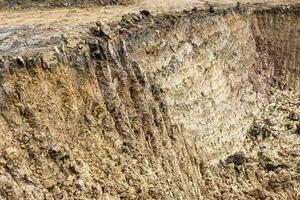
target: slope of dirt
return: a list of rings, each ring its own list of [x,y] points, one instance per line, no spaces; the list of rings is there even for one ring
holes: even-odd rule
[[[296,91],[282,91],[271,89],[272,94],[269,104],[264,110],[261,116],[255,119],[251,128],[248,133],[242,149],[218,164],[214,166],[206,166],[203,170],[203,178],[206,183],[204,191],[205,199],[300,199],[299,192],[300,185],[299,176],[300,158],[299,160],[300,136],[300,93]]]
[[[0,199],[183,199],[297,199],[300,190],[298,153],[300,141],[299,90],[299,13],[300,5],[269,6],[243,5],[243,7],[218,8],[214,11],[197,9],[159,14],[146,11],[137,12],[134,6],[125,11],[132,9],[135,13],[119,16],[126,13],[116,13],[100,21],[93,16],[87,17],[87,21],[71,25],[76,18],[70,17],[66,22],[59,25],[53,21],[43,24],[43,20],[34,23],[33,28],[22,26],[26,21],[9,29],[9,24],[3,25],[1,34],[0,79]],[[116,7],[114,12],[122,10]],[[288,36],[294,36],[290,41]]]
[[[254,18],[253,29],[256,40],[257,50],[259,53],[262,66],[268,73],[273,85],[277,85],[281,88],[291,87],[297,89],[300,85],[299,75],[300,71],[300,56],[299,51],[300,45],[299,36],[300,24],[299,22],[300,8],[292,9],[290,13],[285,12],[284,8],[280,9],[270,9],[266,11],[261,10],[257,10]]]

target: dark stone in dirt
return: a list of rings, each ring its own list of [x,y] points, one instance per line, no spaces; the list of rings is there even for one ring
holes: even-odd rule
[[[97,22],[97,27],[92,28],[91,30],[92,34],[98,37],[102,38],[106,40],[108,40],[112,38],[112,33],[109,26],[106,24],[102,22]]]
[[[90,51],[92,58],[100,60],[107,60],[107,56],[102,46],[99,45],[95,43],[90,43],[89,45]]]
[[[294,124],[290,123],[289,123],[287,124],[286,125],[287,129],[290,130],[294,128]]]
[[[17,57],[17,59],[16,60],[18,65],[22,66],[26,66],[26,64],[23,59],[22,57]]]
[[[139,12],[141,13],[141,14],[147,17],[150,16],[150,12],[147,10],[143,10]]]
[[[272,77],[269,81],[269,82],[272,87],[276,87],[278,84],[278,80],[276,78]]]
[[[212,13],[216,12],[215,11],[214,7],[212,6],[209,7],[209,12]]]
[[[65,161],[69,159],[70,157],[70,156],[66,149],[62,146],[58,145],[53,145],[55,146],[51,146],[48,151],[49,156],[54,160],[59,160],[64,162]]]
[[[288,119],[292,120],[293,121],[300,121],[300,115],[297,113],[292,112],[291,114],[290,112],[290,116],[289,114]]]
[[[273,171],[279,168],[286,168],[287,166],[283,164],[277,164],[279,165],[272,163],[265,163],[265,165],[263,166],[265,170],[269,171]]]
[[[268,129],[264,127],[257,125],[256,125],[250,130],[249,135],[250,133],[250,137],[255,138],[259,137],[260,136],[264,139],[265,139],[271,136],[271,131]]]
[[[194,12],[198,11],[198,9],[199,8],[195,7],[191,10]]]
[[[247,161],[247,159],[244,152],[238,152],[230,156],[226,159],[226,163],[228,164],[233,163],[236,165],[241,165]]]

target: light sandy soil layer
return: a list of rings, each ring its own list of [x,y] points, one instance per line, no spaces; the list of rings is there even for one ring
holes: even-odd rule
[[[231,5],[217,1],[214,10],[204,3],[193,9],[199,2],[180,2],[175,9],[171,3],[158,8],[145,1],[126,7],[119,6],[110,8],[66,9],[39,11],[6,11],[1,13],[0,48],[0,199],[161,199],[299,199],[300,184],[299,180],[300,108],[299,86],[300,82],[300,5],[289,1],[282,5],[276,0],[264,5],[253,4]]]
[[[203,172],[206,185],[204,194],[206,199],[300,199],[299,193],[300,183],[299,177],[300,163],[299,155],[300,141],[300,97],[299,92],[274,90],[269,91],[272,93],[269,104],[265,108],[261,116],[255,119],[253,124],[247,135],[247,139],[244,142],[244,147],[233,155],[216,165],[204,167]]]

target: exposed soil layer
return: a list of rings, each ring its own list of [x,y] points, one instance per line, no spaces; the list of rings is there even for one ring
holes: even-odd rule
[[[296,199],[300,199],[299,192],[300,187],[299,172],[300,161],[299,156],[300,140],[299,129],[300,97],[299,92],[291,91],[282,91],[271,89],[272,94],[269,104],[264,110],[261,116],[254,121],[247,134],[247,138],[244,142],[244,147],[239,151],[214,166],[210,166],[204,167],[203,178],[207,184],[204,190],[204,199]]]
[[[119,20],[72,26],[71,31],[61,36],[50,29],[50,35],[45,28],[21,28],[17,35],[11,33],[3,27],[0,62],[0,195],[2,199],[238,199],[299,199],[300,184],[299,180],[300,108],[299,86],[300,82],[299,57],[300,5],[264,6],[244,5],[236,7],[205,10],[197,9],[155,15],[147,10],[125,15]],[[33,30],[38,30],[36,37],[29,37]]]

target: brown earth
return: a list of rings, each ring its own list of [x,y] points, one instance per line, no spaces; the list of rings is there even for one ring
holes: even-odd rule
[[[131,0],[0,0],[0,8],[17,9],[29,9],[36,8],[43,9],[47,8],[68,7],[76,7],[97,6],[118,5],[124,5],[129,4]]]
[[[299,199],[300,183],[299,179],[300,165],[299,153],[300,137],[300,56],[300,5],[292,1],[269,1],[262,4],[242,2],[240,7],[233,2],[213,1],[214,9],[209,9],[210,5],[202,1],[157,1],[139,1],[129,6],[51,9],[42,11],[33,10],[23,11],[6,10],[0,13],[0,195],[0,199],[187,199]]]

